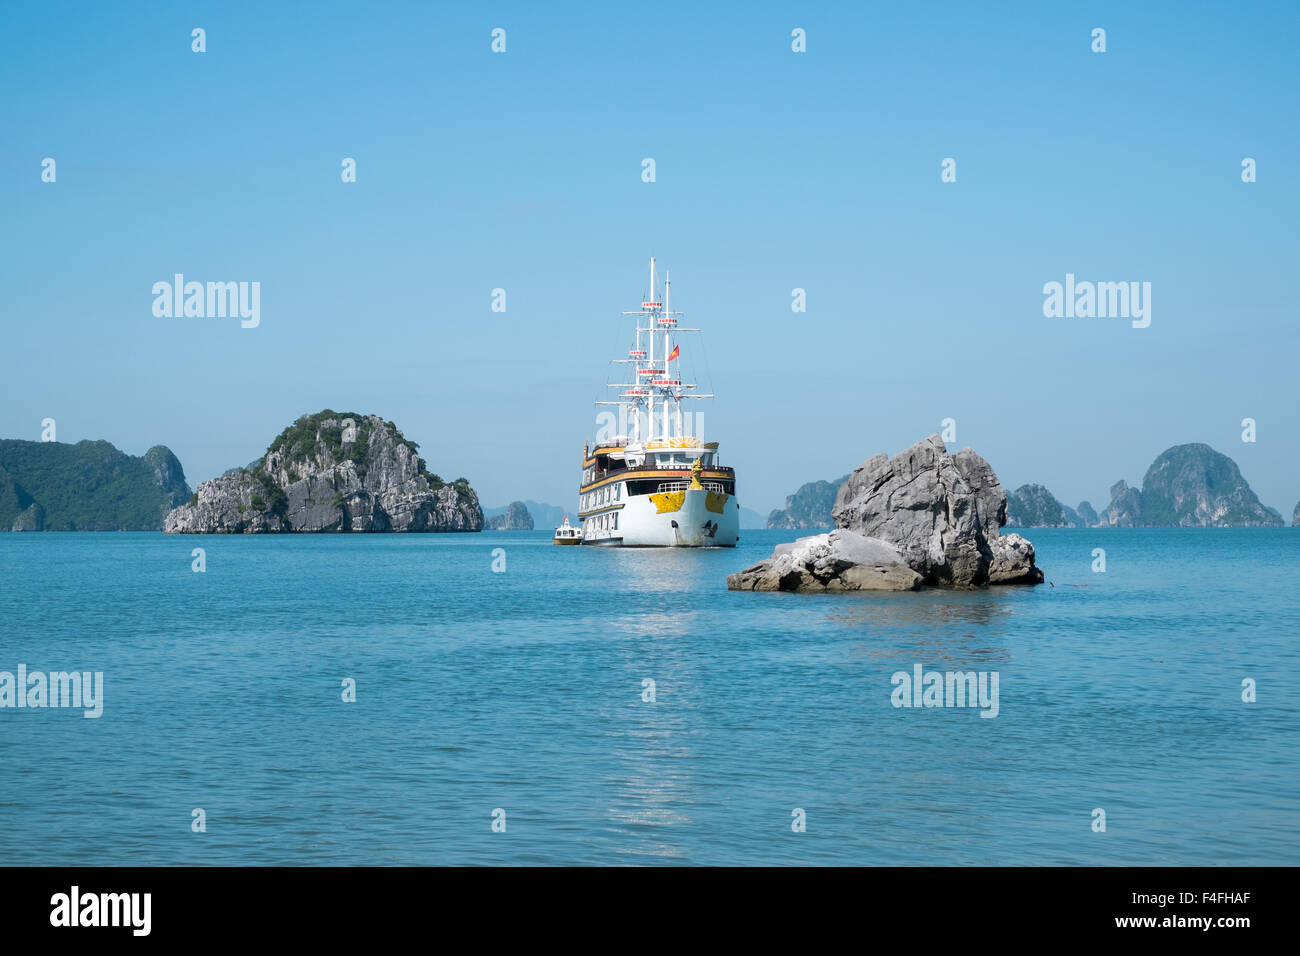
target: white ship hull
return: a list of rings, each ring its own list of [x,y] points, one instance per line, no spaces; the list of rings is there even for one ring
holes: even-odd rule
[[[661,495],[639,495],[628,498],[622,506],[584,517],[584,545],[639,547],[735,547],[739,538],[739,506],[735,495],[722,495],[696,489],[678,493],[684,498],[676,510],[660,510],[675,503],[658,501]]]

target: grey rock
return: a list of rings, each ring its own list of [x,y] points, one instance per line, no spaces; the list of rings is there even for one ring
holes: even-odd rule
[[[1089,501],[1083,500],[1075,510],[1079,519],[1079,527],[1096,527],[1099,523],[1099,516]]]
[[[777,547],[772,557],[728,578],[728,587],[735,590],[775,590],[816,591],[880,589],[901,590],[922,586],[976,587],[992,583],[1038,583],[1043,574],[1035,565],[1032,544],[1019,535],[1000,536],[1007,519],[1007,497],[990,465],[969,447],[950,456],[937,433],[890,459],[884,454],[873,456],[852,472],[841,487],[832,514],[838,530]]]
[[[908,565],[931,584],[968,588],[986,583],[993,554],[987,542],[997,535],[1006,518],[1006,495],[988,463],[969,448],[950,456],[936,433],[890,459],[883,454],[872,457],[854,470],[841,488],[832,514],[837,525],[870,537],[878,537],[898,547]]]
[[[729,590],[793,591],[806,592],[877,590],[914,590],[922,585],[921,577],[906,565],[897,549],[884,541],[841,529],[830,532],[801,538],[792,543],[778,545],[772,557],[727,577]]]
[[[990,542],[993,553],[993,559],[989,569],[988,584],[1039,584],[1044,580],[1043,571],[1035,566],[1035,554],[1032,544],[1019,534],[1012,533],[996,537]]]
[[[986,536],[991,538],[997,536],[1001,527],[1007,523],[1007,496],[991,466],[969,446],[951,456],[954,464],[969,488],[976,501],[979,522]],[[940,441],[940,449],[945,448]]]
[[[1293,516],[1292,525],[1295,526],[1300,527],[1300,502],[1298,502],[1293,512]]]
[[[200,484],[192,502],[174,509],[165,518],[164,531],[168,533],[263,533],[289,530],[278,515],[267,513],[265,509],[266,488],[252,473],[239,471]]]

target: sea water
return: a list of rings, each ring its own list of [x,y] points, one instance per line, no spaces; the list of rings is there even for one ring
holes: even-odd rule
[[[628,550],[552,546],[549,532],[454,535],[187,536],[53,533],[0,535],[0,672],[102,672],[102,715],[88,720],[78,708],[0,707],[0,864],[1300,864],[1300,529],[1030,530],[1049,584],[959,592],[810,595],[727,592],[724,580],[799,532],[745,531],[737,550]],[[976,707],[895,707],[893,674],[925,670],[998,674],[998,716],[987,720]]]

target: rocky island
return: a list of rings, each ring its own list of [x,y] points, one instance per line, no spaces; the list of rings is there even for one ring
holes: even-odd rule
[[[140,457],[128,455],[107,441],[81,441],[74,444],[0,439],[0,531],[156,531],[162,528],[165,514],[191,496],[181,464],[168,448],[157,444]]]
[[[1078,527],[1079,519],[1078,513],[1061,504],[1046,487],[1039,484],[1028,484],[1020,487],[1008,495],[1008,510],[1007,525],[1019,527]]]
[[[840,487],[831,514],[836,529],[776,547],[773,556],[727,578],[729,590],[832,592],[872,590],[913,590],[926,586],[971,588],[994,584],[1041,584],[1044,573],[1036,567],[1033,545],[1019,534],[1000,534],[1007,519],[1007,496],[989,464],[969,447],[950,455],[937,433],[892,458],[880,453],[857,467]]]
[[[300,418],[273,441],[260,461],[200,484],[197,493],[166,516],[163,529],[169,533],[378,532],[476,532],[483,529],[483,514],[476,494],[465,478],[448,483],[428,471],[415,443],[406,439],[394,424],[373,415],[324,411]]]
[[[824,528],[832,525],[831,512],[834,506],[839,489],[847,479],[847,475],[833,481],[820,480],[803,484],[794,494],[787,496],[784,508],[771,511],[765,523],[768,529],[801,529]]]
[[[515,501],[508,505],[503,513],[485,518],[485,530],[499,531],[534,530],[535,524],[532,516],[524,502],[520,501]]]
[[[1121,479],[1110,488],[1110,502],[1098,515],[1086,500],[1075,510],[1063,505],[1042,485],[1024,485],[1009,496],[1008,525],[1022,527],[1269,527],[1285,525],[1282,515],[1261,503],[1233,460],[1205,444],[1195,443],[1174,446],[1161,453],[1146,471],[1140,490]]]

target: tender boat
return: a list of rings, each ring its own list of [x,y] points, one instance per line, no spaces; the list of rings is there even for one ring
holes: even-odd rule
[[[553,539],[553,543],[557,545],[578,545],[582,543],[583,533],[581,529],[571,526],[567,514],[564,519],[563,524],[556,528]]]

